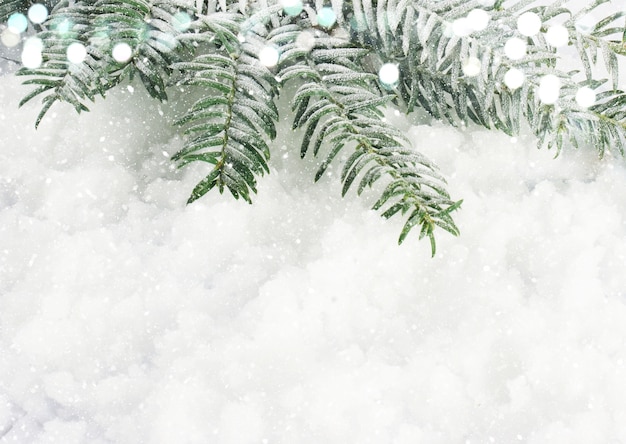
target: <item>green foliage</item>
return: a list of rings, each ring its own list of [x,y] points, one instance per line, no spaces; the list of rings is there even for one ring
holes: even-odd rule
[[[191,193],[190,203],[216,187],[248,201],[257,190],[257,178],[269,172],[268,163],[279,114],[274,102],[285,91],[292,91],[293,129],[303,129],[300,154],[322,158],[315,180],[319,180],[333,164],[344,158],[340,176],[343,196],[353,187],[359,195],[367,189],[378,189],[381,194],[374,206],[386,219],[398,214],[406,217],[399,243],[418,225],[421,238],[427,236],[435,253],[434,231],[437,226],[457,236],[458,230],[450,214],[462,204],[449,198],[444,179],[431,162],[413,149],[402,133],[384,120],[383,109],[393,105],[408,113],[419,108],[453,125],[478,125],[515,135],[526,124],[536,134],[539,145],[559,151],[568,144],[593,146],[600,155],[613,148],[622,153],[626,140],[626,94],[619,89],[618,57],[626,55],[626,31],[622,12],[599,18],[585,30],[578,24],[608,0],[600,0],[573,14],[561,0],[544,6],[533,0],[497,0],[487,7],[484,2],[461,0],[338,0],[330,2],[337,19],[331,26],[319,25],[316,14],[324,4],[319,1],[292,16],[277,0],[217,0],[180,4],[173,1],[125,0],[63,0],[55,3],[48,20],[34,30],[43,41],[42,64],[36,68],[22,68],[17,74],[29,77],[24,83],[36,86],[20,103],[42,96],[42,107],[36,126],[55,101],[69,102],[79,112],[89,110],[85,105],[126,79],[138,76],[151,96],[165,102],[168,88],[182,84],[200,91],[201,96],[175,124],[184,128],[185,145],[173,158],[181,167],[193,162],[208,164],[207,173]],[[546,42],[545,33],[554,22],[567,27],[569,42],[580,58],[580,73],[558,70],[560,53]],[[490,14],[489,26],[466,33],[451,33],[455,21],[464,19],[474,8],[482,8]],[[541,100],[538,87],[545,74],[557,75],[562,85],[560,100],[554,105]],[[517,17],[530,10],[542,18],[542,31],[531,37],[523,37],[517,29]],[[514,60],[505,55],[502,44],[511,37],[522,37],[527,45],[527,56]],[[31,3],[20,0],[0,0],[0,19],[5,20],[13,11],[25,12]],[[391,86],[381,83],[377,70],[387,62],[398,66],[400,80]],[[597,103],[588,107],[580,106],[574,98],[583,85],[597,91]],[[66,50],[74,42],[86,46],[87,56],[80,64],[67,61]],[[522,87],[508,87],[504,75],[513,68],[526,74]],[[118,61],[111,54],[118,43],[125,43],[133,50],[129,60]],[[261,60],[260,53],[273,47],[280,56],[275,65]],[[476,76],[464,69],[469,60],[481,66]],[[598,66],[606,71],[608,79],[593,78]]]

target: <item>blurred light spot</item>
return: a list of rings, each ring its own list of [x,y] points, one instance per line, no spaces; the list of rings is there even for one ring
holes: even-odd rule
[[[306,51],[310,51],[314,48],[315,44],[315,38],[314,34],[310,31],[301,31],[296,38],[295,42],[298,47]]]
[[[399,78],[399,70],[397,65],[392,63],[386,63],[381,66],[378,74],[380,80],[383,85],[388,86],[393,86],[398,82]]]
[[[596,102],[596,95],[595,91],[588,87],[581,87],[577,92],[575,99],[579,106],[586,108],[593,106]]]
[[[48,15],[48,10],[44,4],[36,3],[31,6],[28,10],[28,17],[31,21],[36,24],[41,24],[47,19]]]
[[[519,16],[517,22],[517,28],[519,32],[523,35],[528,37],[536,35],[540,31],[542,23],[540,17],[536,14],[532,12],[526,12]]]
[[[21,60],[24,67],[31,69],[35,69],[40,67],[43,61],[42,52],[30,51],[25,50],[22,54]]]
[[[575,26],[576,30],[582,34],[589,35],[595,28],[595,18],[591,15],[587,14],[576,21]]]
[[[44,43],[42,39],[38,37],[30,37],[24,41],[24,43],[23,47],[26,48],[31,48],[40,52],[43,51],[44,45]]]
[[[68,20],[66,19],[59,23],[56,28],[56,31],[61,34],[67,34],[70,30],[72,26],[72,23]]]
[[[23,65],[27,68],[31,69],[35,69],[40,67],[43,61],[42,51],[43,49],[43,42],[40,38],[34,37],[27,39],[24,43],[21,58]]]
[[[68,46],[66,53],[68,59],[71,63],[78,64],[83,62],[87,55],[87,50],[83,44],[78,42],[74,42]]]
[[[174,36],[168,33],[160,33],[155,40],[162,46],[160,50],[164,52],[168,52],[173,50],[178,46],[178,42]]]
[[[276,47],[269,45],[263,47],[259,52],[259,60],[261,64],[267,67],[272,67],[276,66],[279,60],[279,53]]]
[[[319,25],[328,28],[332,27],[336,21],[336,15],[331,7],[324,7],[317,13],[317,20]]]
[[[13,32],[9,29],[7,27],[0,35],[0,40],[2,44],[9,48],[14,47],[18,45],[20,41],[20,37],[19,34]]]
[[[525,76],[523,72],[516,68],[510,68],[506,73],[504,77],[504,82],[506,86],[512,90],[514,90],[522,86],[525,80]]]
[[[118,43],[113,47],[112,51],[112,55],[114,59],[118,62],[122,63],[127,61],[131,58],[132,54],[132,49],[127,43],[121,42],[123,43]]]
[[[292,16],[296,16],[300,14],[303,10],[303,4],[301,0],[281,0],[280,3],[283,8],[284,12],[288,15]]]
[[[192,21],[191,17],[185,12],[180,11],[173,15],[173,20],[172,24],[175,29],[180,32],[183,32],[189,29]]]
[[[26,30],[28,25],[28,21],[25,15],[20,13],[13,13],[8,19],[7,23],[8,27],[13,33],[20,34]]]
[[[517,37],[513,37],[508,40],[505,44],[504,49],[505,54],[509,59],[513,60],[517,60],[521,59],[526,55],[527,43],[523,40]]]
[[[462,65],[462,69],[464,74],[469,77],[474,77],[478,75],[481,71],[481,63],[479,59],[475,57],[469,57]]]
[[[546,40],[551,46],[556,47],[560,47],[564,46],[568,43],[569,39],[569,34],[567,28],[558,24],[550,26],[546,33]]]
[[[452,30],[453,34],[459,37],[464,37],[468,36],[472,33],[473,29],[470,22],[467,17],[463,17],[455,20],[452,23]]]
[[[541,78],[538,94],[541,101],[546,104],[553,104],[557,102],[559,98],[560,93],[561,83],[560,79],[556,76],[552,74],[549,74]]]
[[[489,14],[485,11],[481,9],[474,9],[468,14],[467,19],[471,28],[475,31],[481,31],[487,28],[490,18]]]

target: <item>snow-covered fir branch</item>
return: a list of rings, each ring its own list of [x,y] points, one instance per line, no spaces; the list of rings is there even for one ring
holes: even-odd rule
[[[408,113],[418,108],[454,125],[474,124],[516,135],[525,124],[534,132],[540,145],[560,151],[568,145],[623,152],[626,141],[626,96],[620,84],[619,60],[626,52],[624,12],[602,14],[603,0],[573,12],[563,0],[545,5],[533,0],[399,0],[304,1],[300,0],[213,0],[189,2],[134,0],[65,0],[44,4],[21,0],[0,0],[0,20],[5,23],[1,43],[7,47],[20,46],[23,82],[34,87],[20,103],[40,97],[42,105],[36,126],[56,102],[68,102],[79,112],[88,111],[88,104],[128,79],[138,78],[152,97],[165,103],[170,88],[190,87],[200,91],[201,99],[190,102],[188,111],[175,122],[183,128],[186,143],[173,158],[180,166],[202,162],[208,170],[191,194],[190,203],[215,188],[250,201],[257,188],[257,177],[267,173],[276,124],[281,118],[274,102],[292,90],[293,130],[304,129],[300,152],[323,157],[316,180],[339,162],[344,195],[356,182],[358,195],[370,187],[381,194],[374,207],[387,217],[402,213],[406,218],[399,242],[417,225],[421,236],[429,237],[435,253],[434,228],[439,227],[455,235],[459,232],[450,214],[461,205],[447,193],[445,180],[431,161],[411,148],[404,136],[383,118],[383,107],[394,106]],[[580,69],[562,71],[565,48],[575,51]]]

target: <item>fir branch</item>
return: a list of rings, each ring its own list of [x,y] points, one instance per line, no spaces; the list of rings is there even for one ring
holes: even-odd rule
[[[382,114],[380,107],[388,103],[393,96],[381,93],[382,88],[376,84],[377,76],[364,71],[361,60],[370,51],[337,38],[319,36],[310,52],[294,52],[294,43],[287,41],[282,48],[290,57],[284,59],[278,73],[283,81],[295,78],[294,73],[305,77],[294,96],[293,105],[295,113],[294,128],[305,128],[301,150],[302,158],[309,151],[318,154],[323,143],[329,144],[329,151],[316,174],[316,181],[322,177],[341,151],[350,149],[350,154],[341,171],[342,195],[346,194],[360,176],[357,194],[361,194],[365,188],[370,188],[380,179],[386,179],[388,184],[373,208],[377,210],[389,205],[382,215],[387,218],[399,213],[409,216],[398,240],[401,244],[414,226],[420,225],[420,237],[428,236],[435,255],[434,227],[439,226],[456,236],[459,232],[449,214],[461,204],[452,201],[445,189],[445,181],[430,161],[407,146],[408,141],[401,132],[381,120]],[[270,35],[270,42],[284,41],[284,33],[297,32],[294,27]]]
[[[86,100],[93,102],[96,95],[105,96],[106,91],[116,86],[127,77],[138,75],[151,96],[162,101],[167,100],[165,80],[172,72],[170,65],[189,51],[189,44],[178,38],[181,33],[173,26],[175,9],[168,3],[149,3],[144,0],[125,1],[121,0],[99,0],[92,4],[85,2],[70,3],[65,0],[57,4],[45,24],[47,28],[36,36],[44,43],[41,52],[42,64],[36,68],[22,68],[16,74],[31,77],[23,83],[39,86],[20,101],[20,106],[42,93],[46,95],[42,98],[43,107],[36,121],[36,127],[55,102],[62,101],[70,103],[77,112],[88,111]],[[74,43],[84,45],[86,53],[84,60],[78,64],[68,60],[67,49]],[[133,51],[128,61],[116,61],[112,54],[114,45],[126,43]]]
[[[257,193],[255,176],[270,172],[267,163],[270,156],[269,145],[258,133],[264,134],[269,140],[277,136],[274,123],[278,118],[278,113],[273,101],[276,94],[275,80],[271,72],[259,63],[256,48],[249,42],[240,42],[237,36],[242,17],[234,14],[215,13],[202,18],[202,32],[206,34],[203,39],[216,43],[206,53],[198,55],[192,61],[173,64],[173,68],[181,71],[184,77],[181,84],[202,86],[204,94],[176,123],[187,127],[186,132],[188,138],[183,149],[173,157],[181,167],[198,160],[213,165],[212,171],[193,189],[189,204],[217,186],[221,194],[226,186],[235,198],[241,197],[251,203],[250,191]]]
[[[325,153],[316,177],[317,181],[345,153],[341,176],[343,196],[355,185],[359,195],[379,181],[384,190],[374,206],[386,218],[403,213],[407,218],[400,237],[401,243],[412,228],[420,225],[420,237],[429,236],[434,251],[434,226],[458,235],[458,231],[450,215],[461,203],[452,201],[445,189],[445,182],[432,163],[409,147],[403,135],[383,120],[382,108],[393,101],[409,113],[418,107],[454,125],[473,123],[514,135],[527,123],[543,148],[556,147],[557,155],[566,144],[594,146],[602,156],[609,148],[623,153],[626,140],[626,94],[618,89],[619,57],[626,55],[626,29],[623,25],[624,12],[614,13],[582,27],[586,17],[609,0],[599,0],[573,15],[560,0],[543,6],[535,0],[496,0],[491,7],[476,0],[332,0],[337,24],[319,23],[317,13],[324,4],[304,5],[301,14],[287,12],[277,0],[202,0],[191,5],[145,0],[55,0],[49,19],[34,29],[43,42],[40,67],[19,70],[35,88],[23,98],[22,104],[40,95],[44,101],[36,125],[56,101],[67,101],[79,112],[87,110],[87,104],[127,78],[138,76],[152,97],[162,101],[167,100],[167,86],[175,83],[174,72],[182,75],[180,83],[200,88],[202,95],[176,123],[185,128],[186,140],[183,149],[173,157],[182,166],[199,161],[213,166],[189,198],[190,203],[216,186],[248,201],[256,188],[256,176],[267,174],[270,146],[278,116],[274,102],[285,83],[295,83],[298,88],[291,99],[294,111],[294,129],[303,128],[302,157],[309,151],[315,156]],[[568,40],[580,57],[580,72],[562,72],[556,69],[560,54],[545,35],[551,25],[561,22],[566,27]],[[517,29],[517,19],[524,13],[537,13],[542,22],[540,32],[527,37]],[[541,80],[548,74],[558,77],[562,94],[555,102],[541,98]],[[488,27],[466,30],[468,15],[479,6],[491,16]],[[388,63],[397,65],[401,75],[398,83],[383,85],[377,74],[379,67]],[[14,11],[24,12],[29,4],[19,0],[0,0],[0,17],[4,20]],[[527,47],[525,57],[513,57],[504,51],[502,43],[511,38],[520,38]],[[270,46],[281,52],[277,67],[268,68],[261,63],[259,51]],[[84,45],[87,54],[81,63],[70,63],[65,52],[72,43]],[[120,62],[111,55],[114,44],[127,43],[133,50],[130,59]],[[581,88],[590,88],[598,97],[591,107],[576,100]],[[506,78],[515,69],[525,75],[523,83],[511,86]],[[609,81],[593,78],[601,57]],[[186,12],[191,23],[179,23]]]
[[[86,36],[84,30],[88,28],[92,11],[91,7],[83,3],[72,5],[65,3],[57,5],[47,23],[48,29],[38,34],[39,41],[32,43],[44,45],[40,54],[42,61],[41,66],[33,69],[25,68],[18,70],[17,75],[32,77],[22,83],[38,86],[21,100],[20,106],[44,93],[42,100],[43,105],[34,125],[39,125],[44,116],[55,102],[60,101],[70,103],[78,113],[89,110],[85,104],[86,100],[93,101],[96,93],[103,94],[99,61],[93,54],[87,54],[83,64],[73,64],[67,58],[67,49],[72,43],[86,44]]]

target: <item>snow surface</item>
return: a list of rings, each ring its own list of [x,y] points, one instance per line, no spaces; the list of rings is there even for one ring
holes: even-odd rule
[[[429,245],[412,234],[401,247],[396,244],[402,220],[385,221],[367,207],[378,196],[340,198],[340,187],[334,176],[313,184],[316,161],[298,158],[299,147],[285,122],[272,159],[272,174],[261,179],[254,206],[214,193],[187,207],[185,201],[203,169],[172,170],[168,157],[182,144],[166,122],[181,104],[162,106],[150,101],[139,86],[118,90],[81,117],[57,104],[36,132],[33,128],[38,104],[15,109],[26,90],[15,77],[0,78],[0,443],[396,443],[626,443],[626,168],[624,158],[598,159],[592,148],[565,152],[554,161],[554,152],[537,151],[530,136],[517,139],[479,129],[462,131],[439,124],[412,124],[389,113],[407,131],[417,148],[435,160],[449,179],[452,196],[466,200],[456,218],[462,233],[458,239],[438,232],[438,255],[431,260]]]

